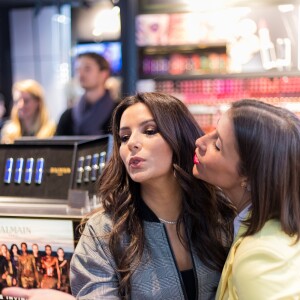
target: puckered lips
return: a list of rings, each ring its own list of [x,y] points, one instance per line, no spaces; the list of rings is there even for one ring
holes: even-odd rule
[[[194,164],[198,165],[200,163],[196,154],[194,156]]]
[[[134,168],[140,168],[142,164],[145,160],[143,158],[137,157],[132,157],[129,161],[129,167]]]

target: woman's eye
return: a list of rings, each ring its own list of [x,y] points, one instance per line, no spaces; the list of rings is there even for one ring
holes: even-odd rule
[[[124,135],[119,137],[121,138],[120,139],[121,143],[124,143],[128,141],[129,137],[129,135]]]
[[[214,142],[214,146],[217,151],[220,151],[220,147],[218,146],[217,142]]]
[[[146,128],[145,133],[148,135],[153,135],[157,133],[158,132],[157,129],[151,128],[147,129]]]

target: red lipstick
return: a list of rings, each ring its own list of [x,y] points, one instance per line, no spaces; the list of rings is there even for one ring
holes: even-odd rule
[[[194,164],[197,164],[195,165],[199,164],[199,161],[195,153],[194,158]]]

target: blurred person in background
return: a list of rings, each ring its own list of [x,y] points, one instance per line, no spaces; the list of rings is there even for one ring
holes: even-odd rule
[[[13,143],[15,140],[24,136],[30,136],[40,138],[47,138],[52,137],[55,132],[56,127],[54,122],[50,121],[44,97],[44,91],[41,85],[37,81],[30,79],[19,81],[13,85],[12,91],[14,104],[10,116],[10,120],[5,123],[2,129],[1,136],[1,142],[8,144]]]
[[[6,120],[5,115],[6,111],[5,104],[5,98],[3,94],[1,92],[0,94],[0,130],[2,129],[3,125],[4,124]]]
[[[114,100],[110,92],[106,87],[106,83],[110,76],[110,66],[107,60],[102,56],[96,53],[89,52],[80,54],[77,56],[75,64],[76,75],[80,84],[84,91],[84,93],[77,104],[72,107],[67,109],[61,116],[57,128],[56,135],[62,136],[77,135],[99,135],[109,133],[111,117],[113,111],[117,104]]]

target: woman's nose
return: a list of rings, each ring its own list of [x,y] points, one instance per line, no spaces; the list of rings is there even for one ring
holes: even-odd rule
[[[19,109],[23,108],[24,104],[24,100],[23,99],[19,99],[17,102],[17,106]]]
[[[207,148],[207,146],[205,142],[205,136],[203,136],[197,139],[195,145],[196,143],[196,146],[199,150],[199,154],[201,155],[205,155]]]
[[[128,142],[128,146],[131,151],[137,150],[141,148],[141,144],[142,145],[139,137],[138,134],[131,134],[131,135]]]

